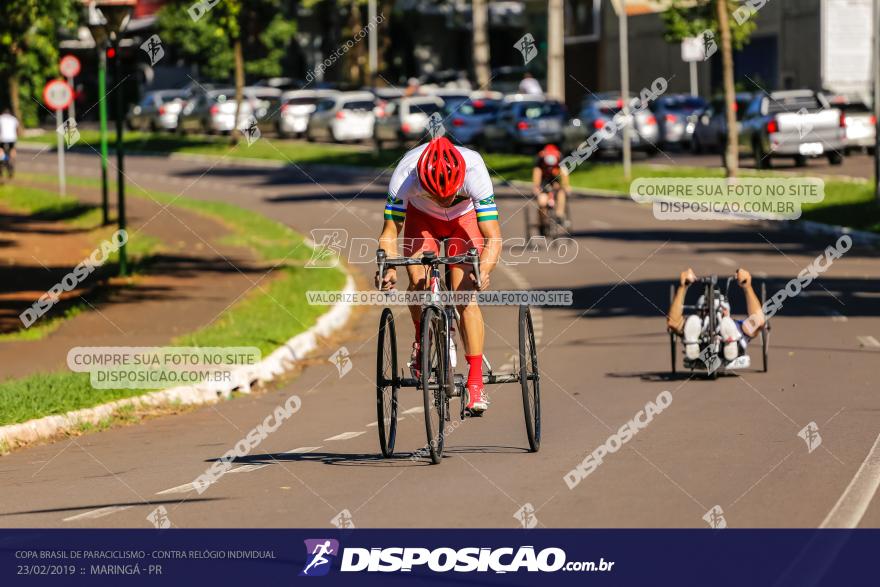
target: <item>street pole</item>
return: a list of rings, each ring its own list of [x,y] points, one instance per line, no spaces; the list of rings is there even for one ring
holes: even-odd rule
[[[689,65],[690,67],[690,81],[691,95],[695,97],[699,95],[698,86],[698,67],[696,61],[691,61]]]
[[[624,178],[630,181],[632,174],[631,125],[629,101],[630,100],[629,79],[628,44],[628,27],[626,9],[626,0],[616,0],[615,5],[618,10],[619,32],[621,83],[622,100],[625,124],[623,128],[623,146],[622,150]]]
[[[100,133],[101,182],[102,188],[102,225],[107,226],[110,222],[109,218],[108,153],[108,120],[106,98],[106,71],[107,69],[106,46],[98,46],[98,86]]]
[[[377,0],[368,0],[368,21],[373,28],[370,31],[368,41],[368,59],[371,85],[375,86],[378,70],[377,39],[378,23],[376,22],[377,16]]]
[[[873,74],[874,80],[873,103],[875,122],[875,144],[874,153],[875,175],[875,197],[880,204],[880,0],[874,0],[873,6],[874,10],[874,27]]]
[[[564,25],[564,9],[563,0],[549,0],[548,13],[548,78],[547,83],[549,96],[563,102],[565,101],[565,72],[564,39],[565,34]]]
[[[123,114],[124,100],[120,68],[119,64],[121,57],[119,50],[118,35],[113,41],[114,56],[113,61],[114,84],[116,96],[116,146],[117,158],[118,230],[124,232],[126,227],[124,164],[123,121]],[[128,274],[126,244],[124,240],[122,245],[119,249],[119,275],[124,277]]]
[[[76,122],[75,99],[75,92],[74,79],[72,76],[65,78],[67,82],[74,91],[74,98],[71,102],[68,109],[68,116],[72,121]]]
[[[57,140],[58,171],[59,189],[59,193],[61,197],[66,196],[65,160],[65,142],[61,132],[56,132]],[[64,123],[63,116],[63,110],[59,109],[56,109],[56,129],[61,129]]]

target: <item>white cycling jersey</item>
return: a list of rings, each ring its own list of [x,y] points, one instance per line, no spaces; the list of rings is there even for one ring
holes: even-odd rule
[[[406,208],[410,206],[432,217],[444,220],[453,220],[475,209],[478,221],[497,220],[498,215],[494,197],[494,190],[487,168],[480,154],[468,148],[456,146],[466,162],[466,170],[464,184],[448,206],[443,206],[430,194],[424,190],[418,176],[417,165],[420,155],[428,144],[423,144],[407,152],[398,164],[390,180],[384,218],[394,220],[405,220]]]

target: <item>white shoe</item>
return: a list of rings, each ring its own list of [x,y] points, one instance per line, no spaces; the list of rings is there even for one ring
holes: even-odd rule
[[[721,318],[720,327],[720,333],[722,340],[724,358],[728,361],[732,361],[739,356],[739,344],[742,334],[733,319],[728,316]]]
[[[699,339],[702,329],[702,322],[698,315],[689,315],[686,320],[683,331],[683,336],[686,358],[693,360],[699,358]]]

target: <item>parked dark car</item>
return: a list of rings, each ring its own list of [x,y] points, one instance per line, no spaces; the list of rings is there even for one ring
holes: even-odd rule
[[[659,129],[659,139],[662,147],[679,146],[684,147],[689,146],[693,133],[698,113],[705,109],[708,104],[703,98],[690,95],[680,94],[662,96],[651,104],[651,108],[656,118]]]
[[[725,147],[727,139],[727,127],[725,103],[724,98],[717,98],[712,100],[708,106],[698,113],[691,142],[691,149],[693,153],[698,154],[706,152],[721,152]],[[735,110],[737,122],[741,121],[752,98],[752,93],[738,93],[735,99]]]
[[[529,96],[515,95],[506,97],[501,108],[493,119],[485,124],[481,144],[484,149],[490,151],[508,150],[533,151],[549,143],[561,144],[563,140],[563,131],[568,115],[564,105],[558,101]]]
[[[483,99],[472,99],[454,107],[444,106],[444,124],[449,138],[461,144],[477,144],[482,138],[483,130],[486,123],[494,118],[500,110],[502,104],[501,100]]]

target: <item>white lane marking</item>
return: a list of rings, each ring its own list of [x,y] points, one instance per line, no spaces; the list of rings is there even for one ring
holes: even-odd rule
[[[871,336],[856,336],[861,346],[866,347],[880,348],[880,342],[875,337]]]
[[[835,310],[831,310],[831,318],[833,322],[847,322],[848,318],[846,316]]]
[[[846,489],[819,528],[856,528],[867,510],[880,484],[880,434],[871,449]]]
[[[346,440],[357,437],[366,433],[366,431],[356,431],[354,432],[345,432],[335,436],[324,439],[324,441]]]
[[[718,261],[722,264],[730,267],[734,267],[737,266],[737,262],[734,260],[728,257],[724,256],[720,256],[719,258],[718,256]]]
[[[109,506],[89,511],[62,519],[65,522],[88,519],[95,519],[111,515],[115,513],[129,509],[134,506]]]
[[[378,425],[378,421],[374,421],[366,425],[367,428],[377,427]]]
[[[232,468],[225,473],[229,474],[236,473],[241,473],[250,472],[268,466],[268,464],[250,464]]]
[[[181,485],[157,492],[156,495],[174,494],[181,493],[186,493],[195,490],[194,482],[192,482]]]
[[[300,447],[287,451],[282,454],[300,454],[312,452],[323,447],[319,446],[308,446],[306,447]]]
[[[417,406],[404,411],[404,412],[401,413],[405,415],[409,414],[422,413],[424,412],[424,407],[422,406]]]

